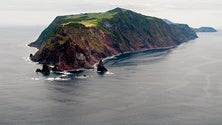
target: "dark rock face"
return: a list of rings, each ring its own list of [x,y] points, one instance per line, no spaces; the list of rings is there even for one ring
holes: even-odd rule
[[[33,56],[33,54],[29,54],[31,55],[28,57],[32,58]]]
[[[212,27],[202,27],[198,28],[194,28],[195,32],[217,32],[217,30]]]
[[[48,64],[44,63],[42,69],[36,69],[36,72],[39,72],[46,76],[50,74],[50,66],[49,68]]]
[[[122,53],[157,48],[162,48],[175,46],[187,41],[197,38],[196,34],[188,25],[184,24],[167,24],[162,20],[158,18],[145,16],[132,11],[119,8],[110,11],[106,12],[100,17],[101,13],[99,13],[94,17],[92,17],[96,14],[91,15],[89,14],[65,16],[61,16],[56,18],[42,33],[36,42],[31,43],[30,46],[37,47],[39,50],[32,56],[30,56],[33,61],[38,62],[44,64],[44,63],[51,64],[55,66],[55,70],[71,70],[83,68],[92,68],[92,65],[99,61],[102,57],[103,58]]]
[[[102,73],[102,74],[108,71],[106,67],[104,65],[102,61],[103,60],[100,60],[97,66],[97,71],[98,73]]]

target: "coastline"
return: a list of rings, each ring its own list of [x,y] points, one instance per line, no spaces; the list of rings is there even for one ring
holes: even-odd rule
[[[129,51],[122,53],[117,54],[115,55],[109,56],[105,58],[104,58],[101,60],[105,63],[109,60],[111,60],[116,57],[127,54],[134,54],[142,52],[151,51],[162,50],[166,50],[170,49],[175,48],[180,45],[176,45],[174,46],[164,47],[154,48],[141,50],[135,51]],[[78,68],[80,69],[67,70],[61,71],[64,72],[68,72],[83,71],[88,69],[85,68]],[[30,45],[28,43],[24,45],[26,46],[26,47],[35,49],[36,51],[39,50],[35,47],[28,46]],[[97,68],[98,62],[97,62],[91,66],[94,67],[91,69],[95,69]],[[32,62],[36,64],[40,64],[38,62],[34,62],[29,58],[31,57],[27,57],[27,61],[28,59],[31,63]]]
[[[105,64],[106,62],[115,58],[119,56],[125,55],[128,54],[134,54],[144,52],[151,51],[149,52],[156,51],[167,50],[175,48],[182,44],[183,44],[182,42],[181,44],[167,47],[160,47],[156,48],[146,49],[135,51],[129,51],[122,53],[117,54],[115,55],[109,56],[105,58],[102,59],[102,60]],[[64,72],[74,72],[78,71],[76,72],[80,71],[89,70],[91,69],[83,68],[78,68],[80,69],[66,70],[61,71]],[[98,62],[97,62],[91,66],[94,68],[90,68],[93,70],[97,68]],[[34,48],[29,46],[28,45],[28,44],[26,44],[27,47],[32,48]],[[28,57],[31,62],[33,62],[29,57]],[[38,49],[34,47],[35,50],[39,50]],[[186,42],[188,42],[191,41],[190,39],[189,41]],[[39,64],[38,62],[35,63]],[[186,43],[185,41],[184,44],[185,43]]]
[[[127,54],[134,54],[144,52],[150,51],[163,50],[167,50],[175,48],[180,45],[176,45],[174,46],[165,47],[155,48],[142,50],[134,51],[129,51],[122,53],[110,56],[102,59],[102,60],[105,64],[108,60],[111,60],[116,57]],[[93,65],[94,69],[95,69],[98,64],[98,62]]]

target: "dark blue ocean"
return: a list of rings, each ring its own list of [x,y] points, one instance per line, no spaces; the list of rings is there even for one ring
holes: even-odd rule
[[[41,66],[28,60],[29,53],[34,53],[36,49],[27,47],[26,44],[36,40],[40,33],[45,27],[31,26],[29,27],[1,27],[0,32],[0,125],[222,125],[222,32],[212,33],[198,33],[199,38],[182,44],[176,48],[165,50],[146,51],[122,55],[105,61],[105,66],[109,69],[109,73],[102,75],[97,74],[94,70],[85,71],[79,74],[69,74],[67,73],[59,75],[52,74],[47,77],[35,73],[36,68],[40,68]],[[59,79],[62,75],[66,79]]]

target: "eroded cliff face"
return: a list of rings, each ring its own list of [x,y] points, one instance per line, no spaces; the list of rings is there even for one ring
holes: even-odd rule
[[[104,58],[110,56],[118,54],[120,52],[113,48],[113,46],[112,41],[108,35],[101,30],[97,28],[93,27],[89,28],[81,24],[71,24],[76,26],[71,26],[69,25],[58,28],[58,29],[57,33],[46,42],[36,53],[32,58],[32,60],[38,62],[43,63],[47,63],[52,64],[57,66],[57,70],[69,70],[81,68],[92,68],[92,65],[97,62],[100,58]]]
[[[122,53],[126,52],[130,52],[155,48],[169,47],[178,45],[183,42],[193,39],[197,38],[195,32],[186,25],[170,25],[158,18],[145,16],[128,10],[118,8],[111,11],[105,13],[101,13],[87,14],[75,16],[67,16],[56,18],[52,23],[40,36],[36,42],[29,44],[40,49],[31,58],[33,61],[55,65],[56,70],[70,70],[82,68],[92,68],[92,65],[96,63],[99,59]]]

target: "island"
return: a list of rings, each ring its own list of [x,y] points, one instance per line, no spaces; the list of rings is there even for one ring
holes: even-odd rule
[[[30,47],[35,47],[39,50],[34,54],[30,54],[31,61],[38,62],[41,64],[48,64],[54,66],[53,71],[73,71],[81,69],[87,69],[94,68],[93,65],[97,63],[102,59],[119,54],[123,54],[127,52],[133,52],[152,49],[158,49],[169,48],[174,47],[190,40],[197,38],[197,36],[193,29],[192,29],[186,24],[168,24],[161,19],[154,17],[143,15],[139,13],[129,10],[121,8],[116,8],[107,12],[91,13],[85,13],[74,15],[70,15],[60,16],[56,17],[52,23],[41,33],[37,40],[29,44]]]
[[[199,28],[194,28],[194,31],[197,32],[217,32],[217,30],[212,27],[201,27]]]

